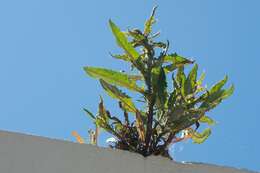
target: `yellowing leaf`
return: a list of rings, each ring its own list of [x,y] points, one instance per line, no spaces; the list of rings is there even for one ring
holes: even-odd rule
[[[145,130],[141,115],[141,114],[137,109],[136,114],[136,125],[140,140],[143,142],[145,141]]]
[[[202,144],[200,143],[202,143],[209,137],[211,133],[211,129],[209,128],[205,129],[202,133],[195,132],[194,131],[191,137],[194,143]]]
[[[215,125],[216,123],[214,120],[209,117],[204,115],[205,116],[202,116],[199,120],[199,122],[203,123],[207,123],[209,125]]]

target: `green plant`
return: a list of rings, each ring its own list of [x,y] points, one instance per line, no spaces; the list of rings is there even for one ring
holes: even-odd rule
[[[123,49],[124,53],[119,55],[110,54],[116,59],[122,60],[131,65],[131,70],[130,74],[125,73],[103,68],[95,67],[83,67],[88,75],[99,80],[101,85],[107,94],[118,101],[123,114],[123,120],[116,116],[114,116],[106,109],[102,97],[100,100],[97,117],[88,110],[84,109],[98,127],[113,135],[117,139],[111,147],[138,153],[144,156],[159,155],[170,158],[168,151],[169,146],[174,143],[190,138],[196,143],[201,143],[205,141],[211,133],[210,127],[199,133],[198,129],[201,123],[214,124],[214,120],[207,116],[206,113],[217,106],[224,99],[228,97],[233,93],[234,88],[233,84],[229,89],[222,89],[228,79],[227,77],[217,83],[209,89],[201,86],[206,73],[197,78],[198,65],[193,61],[183,57],[175,53],[168,53],[169,41],[165,42],[155,41],[159,33],[152,34],[152,26],[156,21],[154,16],[156,8],[154,8],[150,17],[145,23],[144,31],[137,29],[130,29],[123,32],[109,19],[109,25],[119,47]],[[136,93],[142,98],[135,101],[120,89],[125,88]],[[145,109],[140,109],[134,104],[137,101],[144,105]],[[192,69],[186,74],[184,68],[189,65],[193,65]],[[168,85],[169,75],[173,85]],[[134,116],[134,121],[130,120],[129,116]]]

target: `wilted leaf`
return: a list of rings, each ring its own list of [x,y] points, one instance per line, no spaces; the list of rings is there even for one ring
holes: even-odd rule
[[[205,78],[205,72],[203,72],[197,82],[197,85],[200,86],[202,85],[202,83]]]
[[[145,130],[144,125],[142,120],[142,116],[140,112],[137,110],[136,113],[136,125],[139,136],[139,138],[143,143],[145,140]]]
[[[124,33],[120,31],[119,27],[118,27],[110,20],[109,19],[109,24],[112,31],[115,37],[118,44],[121,48],[123,48],[127,55],[128,55],[134,60],[135,60],[139,57],[139,53],[138,53],[127,39],[127,38]]]

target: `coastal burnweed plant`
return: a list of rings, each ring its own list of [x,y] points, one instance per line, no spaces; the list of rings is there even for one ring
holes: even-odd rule
[[[201,86],[206,73],[197,78],[198,65],[193,61],[181,56],[176,53],[169,53],[169,42],[161,42],[156,39],[159,35],[159,33],[152,34],[152,26],[156,21],[154,16],[156,8],[154,8],[150,17],[145,23],[144,30],[134,29],[129,29],[123,33],[116,24],[109,20],[109,24],[118,46],[125,52],[122,54],[110,54],[116,59],[124,61],[132,66],[130,74],[99,67],[84,67],[84,69],[89,76],[98,79],[102,87],[109,96],[118,101],[119,108],[122,110],[122,118],[113,115],[105,106],[102,97],[100,100],[98,111],[96,116],[88,110],[84,109],[91,118],[97,127],[103,129],[117,139],[109,147],[138,153],[144,156],[158,155],[171,158],[168,153],[168,147],[177,142],[190,138],[196,143],[201,143],[205,141],[211,133],[210,127],[198,132],[201,123],[205,123],[209,125],[215,124],[213,120],[205,114],[214,108],[233,93],[234,88],[233,84],[229,89],[222,89],[228,79],[227,77],[217,83],[209,89]],[[139,99],[135,100],[120,89],[127,89],[138,94]],[[188,66],[193,66],[187,74],[185,68]],[[136,106],[137,101],[141,103],[137,105],[143,105],[143,110]],[[129,117],[134,115],[134,118]]]

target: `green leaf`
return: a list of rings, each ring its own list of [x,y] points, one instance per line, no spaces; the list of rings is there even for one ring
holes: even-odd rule
[[[118,123],[115,123],[115,131],[119,133],[124,129],[122,128],[124,128],[122,124]]]
[[[197,81],[197,86],[201,86],[204,79],[205,79],[205,74],[206,76],[205,72],[203,72],[200,77]]]
[[[118,44],[126,53],[128,55],[134,60],[135,60],[139,57],[139,53],[138,53],[127,39],[127,38],[123,32],[121,32],[121,30],[110,20],[109,19],[109,24],[114,36],[115,36],[116,40]]]
[[[181,93],[184,97],[185,93],[185,85],[186,77],[184,71],[184,67],[182,66],[183,67],[179,67],[177,73],[176,79],[178,83],[179,87],[180,85],[181,91]]]
[[[101,86],[103,87],[103,88],[107,93],[110,97],[120,100],[122,103],[123,108],[127,111],[130,112],[135,112],[136,110],[136,109],[133,102],[132,102],[131,98],[120,90],[115,86],[111,85],[104,81],[105,80],[100,79]]]
[[[152,26],[155,22],[154,16],[155,14],[155,10],[156,12],[157,7],[154,7],[152,11],[152,13],[150,17],[145,23],[144,35],[148,36],[151,32],[152,30]]]
[[[226,83],[228,79],[227,75],[226,77],[225,75],[224,79],[218,82],[211,88],[209,92],[212,94],[213,93],[215,93],[221,89]]]
[[[152,44],[154,45],[152,46],[164,49],[167,48],[167,44],[166,44],[162,42],[156,42]]]
[[[216,123],[213,119],[209,117],[204,115],[205,116],[202,116],[199,120],[200,123],[207,123],[209,125],[215,125]]]
[[[134,67],[139,70],[142,74],[145,74],[146,70],[145,64],[142,60],[142,57],[141,56],[132,62]]]
[[[167,55],[164,57],[164,62],[170,62],[173,64],[166,65],[164,68],[166,73],[168,73],[174,71],[176,69],[185,65],[194,63],[194,61],[188,59],[178,55],[179,54],[173,53],[175,54]]]
[[[192,137],[191,137],[194,143],[196,143],[200,144],[204,142],[210,135],[211,134],[211,130],[212,129],[209,128],[205,129],[202,133],[194,132],[193,131]]]
[[[130,62],[130,59],[128,55],[127,54],[119,55],[113,54],[109,54],[114,58],[119,59],[125,61]]]
[[[179,65],[177,64],[181,65],[186,64],[191,64],[195,62],[193,61],[188,59],[183,57],[184,56],[181,56],[176,53],[168,55],[167,54],[164,58],[164,61],[167,62],[174,62],[172,63]]]
[[[167,85],[166,76],[163,68],[161,66],[157,82],[157,96],[159,103],[158,103],[160,107],[164,107],[167,97]]]
[[[143,93],[144,92],[143,89],[139,88],[137,85],[135,80],[132,80],[130,76],[126,74],[108,69],[95,67],[84,67],[84,69],[88,75],[94,78],[101,79],[102,79],[107,82],[112,84],[127,88],[127,89]]]
[[[173,109],[174,106],[176,102],[177,97],[177,95],[178,97],[177,92],[175,88],[170,95],[168,100],[167,107],[168,105],[168,109]]]
[[[232,95],[234,91],[234,85],[231,85],[231,87],[225,90],[226,89],[220,89],[212,93],[210,91],[210,94],[206,99],[207,102],[220,102],[224,99]]]
[[[129,35],[134,38],[135,41],[141,41],[145,39],[145,38],[141,31],[137,29],[132,29],[134,30],[128,30],[128,35]]]
[[[223,96],[222,94],[222,99],[224,99],[232,95],[234,91],[235,87],[234,89],[234,85],[231,85],[231,87],[224,91]]]
[[[221,88],[225,85],[226,81],[227,83],[228,78],[226,75],[225,78],[222,80],[218,82],[206,93],[205,93],[202,97],[204,101],[201,105],[200,108],[204,108],[208,110],[213,108],[217,106],[222,100],[226,98],[232,94],[234,90],[234,86],[232,85],[229,89],[225,90]]]
[[[88,110],[89,109],[84,108],[82,109],[87,113],[85,114],[89,115],[89,117],[93,120],[97,119],[96,118],[95,115]]]
[[[112,129],[108,123],[108,122],[105,121],[102,117],[98,116],[96,120],[96,124],[97,126],[102,128],[106,131],[111,133],[112,132],[111,129]]]
[[[197,76],[198,65],[196,63],[190,72],[185,82],[185,95],[187,95],[193,93],[195,91],[195,87]]]

